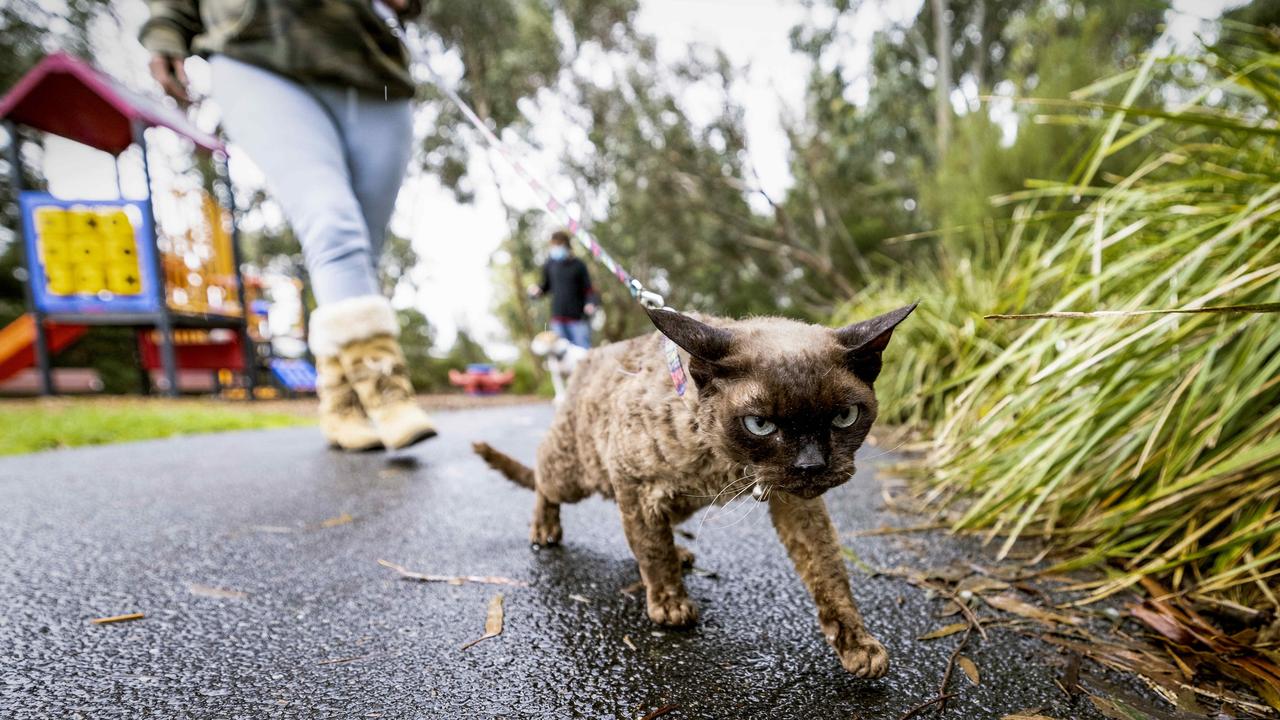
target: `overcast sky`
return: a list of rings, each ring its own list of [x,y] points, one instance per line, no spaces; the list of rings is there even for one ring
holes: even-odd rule
[[[732,93],[745,109],[749,145],[765,189],[777,195],[789,186],[787,150],[779,119],[784,110],[794,115],[802,112],[808,62],[790,51],[788,33],[803,17],[804,10],[795,0],[642,0],[638,27],[657,38],[662,58],[679,59],[693,43],[720,47],[745,72]],[[396,302],[418,306],[437,330],[439,346],[449,346],[458,327],[464,327],[484,343],[499,360],[515,354],[492,312],[495,300],[490,259],[507,230],[504,214],[483,158],[471,159],[478,190],[474,204],[460,205],[430,177],[411,177],[403,188],[392,224],[394,231],[410,237],[423,262],[416,274],[422,289],[417,297],[397,297]],[[63,197],[89,199],[113,196],[112,164],[107,157],[70,144],[53,142],[46,155],[45,166],[53,192]],[[841,61],[856,73],[865,66],[871,35],[888,21],[913,18],[923,0],[866,2],[858,14],[843,24],[847,34]],[[108,42],[98,60],[108,71],[132,85],[145,83],[145,54],[136,43]],[[1242,4],[1231,0],[1174,0],[1176,35],[1190,40],[1198,17],[1216,17],[1224,7]],[[500,170],[508,202],[533,207],[536,201],[511,172]],[[260,185],[262,179],[246,157],[232,149],[233,176],[238,184]],[[125,0],[119,4],[128,34],[133,36],[147,13],[141,0]],[[543,121],[535,132],[555,151],[558,139],[574,135],[555,121]],[[687,110],[695,116],[713,111],[710,99],[693,95],[683,99]],[[188,63],[195,85],[207,88],[207,70],[199,60]],[[555,166],[553,153],[529,159],[536,172],[550,173]],[[142,181],[135,173],[125,173],[126,195],[140,194]],[[198,118],[203,127],[216,124],[216,108],[206,107]],[[567,187],[567,179],[551,178],[553,187]],[[866,87],[855,82],[855,99]],[[156,180],[166,179],[161,167]]]

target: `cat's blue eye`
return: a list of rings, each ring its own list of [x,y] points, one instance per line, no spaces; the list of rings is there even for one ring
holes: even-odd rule
[[[761,436],[768,436],[777,430],[777,426],[771,422],[758,416],[746,416],[742,420],[745,428],[754,435]]]
[[[833,418],[832,425],[838,428],[847,428],[853,425],[858,420],[860,413],[859,405],[850,405],[845,411]]]

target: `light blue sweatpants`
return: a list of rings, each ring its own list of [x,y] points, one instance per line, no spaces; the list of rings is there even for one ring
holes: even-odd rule
[[[231,141],[244,150],[265,177],[268,190],[281,207],[301,243],[318,306],[355,297],[381,294],[375,267],[412,148],[412,116],[410,100],[386,100],[348,88],[303,85],[275,73],[218,54],[212,58],[212,96],[221,110],[224,127]]]

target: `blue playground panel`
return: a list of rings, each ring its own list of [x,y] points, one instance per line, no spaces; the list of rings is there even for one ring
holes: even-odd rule
[[[270,371],[275,378],[287,389],[292,392],[301,393],[315,392],[317,376],[315,368],[310,362],[302,359],[284,359],[276,358],[269,362]]]
[[[30,283],[36,308],[44,313],[57,314],[151,313],[160,310],[159,284],[155,274],[155,248],[152,219],[144,202],[125,200],[61,200],[46,192],[26,191],[19,195],[25,247],[32,275]],[[67,291],[55,292],[50,282],[51,246],[48,229],[38,226],[36,215],[42,209],[103,214],[123,210],[133,231],[133,250],[137,255],[126,261],[137,274],[127,280],[137,288],[131,292],[113,292],[104,289],[94,292]],[[107,253],[111,250],[104,240],[96,236],[82,236],[77,238],[63,237],[64,241],[96,253]],[[77,260],[65,260],[54,263],[70,271]],[[90,261],[103,266],[111,266],[108,259]],[[56,276],[54,286],[60,285]]]

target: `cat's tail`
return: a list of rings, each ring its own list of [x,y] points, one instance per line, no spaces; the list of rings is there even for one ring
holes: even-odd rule
[[[476,442],[472,444],[474,451],[492,467],[520,486],[530,489],[535,489],[535,474],[534,470],[513,458],[495,449],[483,442]]]

